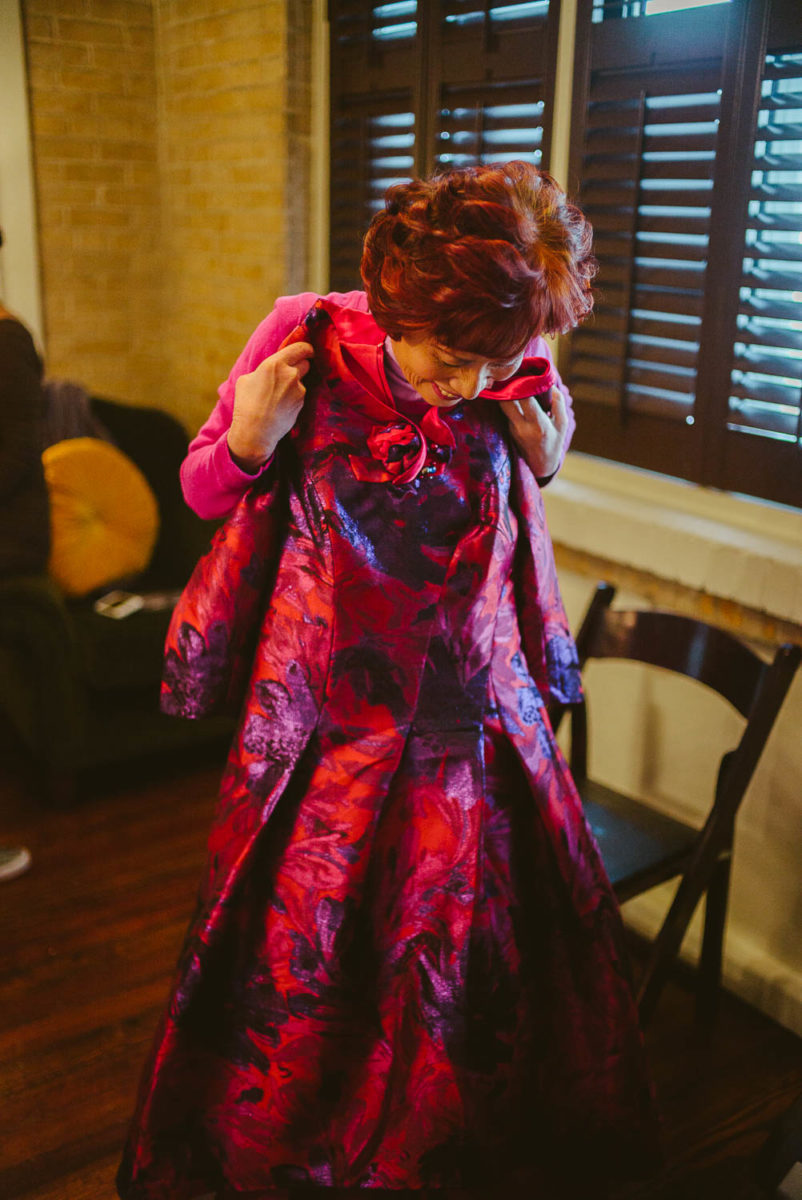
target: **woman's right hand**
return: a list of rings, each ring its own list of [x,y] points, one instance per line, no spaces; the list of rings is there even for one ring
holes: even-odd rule
[[[230,452],[236,464],[249,473],[256,473],[273,454],[279,442],[294,426],[302,408],[305,396],[305,389],[302,381],[309,369],[314,349],[309,343],[300,341],[285,346],[263,361],[253,372],[240,376],[236,382],[232,422],[227,437]]]

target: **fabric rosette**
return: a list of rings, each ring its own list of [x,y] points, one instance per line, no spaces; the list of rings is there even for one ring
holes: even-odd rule
[[[421,435],[413,423],[406,421],[397,421],[375,427],[367,435],[366,444],[374,463],[351,455],[350,462],[357,479],[375,482],[406,483],[416,476],[425,461],[426,449]]]

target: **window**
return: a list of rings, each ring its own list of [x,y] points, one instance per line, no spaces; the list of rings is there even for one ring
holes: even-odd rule
[[[559,0],[535,0],[497,5],[476,0],[433,0],[422,5],[412,0],[378,4],[357,0],[331,0],[331,287],[344,290],[358,285],[362,236],[388,185],[447,166],[523,158],[546,166],[554,85]]]
[[[731,0],[671,13],[668,0],[584,0],[578,20],[571,169],[576,195],[594,225],[599,269],[596,315],[572,335],[565,373],[575,398],[578,426],[574,446],[589,452],[724,489],[802,506],[802,157],[802,6],[789,0]]]
[[[802,53],[769,54],[764,64],[747,214],[742,276],[728,410],[728,429],[797,446],[802,435],[802,407],[800,403],[800,380],[802,364]]]
[[[802,5],[799,0],[578,0],[569,186],[594,225],[600,267],[594,316],[564,341],[560,366],[574,396],[578,422],[574,448],[694,482],[802,507]],[[332,122],[331,284],[342,290],[357,285],[362,235],[388,184],[441,166],[524,157],[548,167],[560,0],[499,4],[469,0],[373,4],[360,0],[331,0]]]
[[[731,0],[593,0],[592,21],[599,22],[610,19],[645,17],[702,7],[713,4],[731,2]]]

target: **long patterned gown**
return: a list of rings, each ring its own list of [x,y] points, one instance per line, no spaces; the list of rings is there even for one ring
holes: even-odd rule
[[[548,692],[570,701],[578,686],[575,654],[562,610],[537,486],[506,440],[502,415],[477,403],[416,421],[395,410],[358,367],[380,337],[361,315],[357,327],[319,310],[299,333],[316,343],[316,371],[301,430],[264,493],[246,498],[198,569],[172,625],[165,674],[166,707],[191,716],[232,686],[226,669],[244,607],[258,614],[255,647],[234,647],[250,666],[241,719],[225,772],[200,900],[147,1069],[117,1184],[124,1200],[189,1200],[211,1191],[257,1196],[285,1186],[431,1189],[494,1184],[500,1195],[546,1196],[543,1173],[571,1175],[583,1164],[597,1181],[648,1160],[654,1145],[653,1119],[636,1017],[621,949],[619,915],[544,708]]]

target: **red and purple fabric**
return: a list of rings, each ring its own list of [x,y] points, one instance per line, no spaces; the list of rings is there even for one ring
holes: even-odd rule
[[[163,703],[166,710],[187,717],[239,702],[241,717],[224,776],[201,891],[168,1006],[148,1061],[117,1185],[124,1200],[192,1200],[209,1191],[254,1197],[293,1185],[382,1189],[495,1186],[499,1195],[547,1196],[543,1179],[588,1163],[597,1181],[649,1161],[654,1151],[653,1116],[616,904],[543,706],[549,694],[569,701],[578,695],[579,668],[560,599],[538,486],[507,438],[500,409],[478,401],[413,422],[400,419],[369,368],[383,337],[370,320],[318,308],[301,332],[316,348],[301,424],[256,492],[245,498],[198,567],[168,635]],[[435,446],[439,470],[424,473]]]
[[[227,435],[231,423],[237,380],[277,350],[286,336],[299,327],[308,311],[321,299],[340,312],[368,314],[367,298],[363,290],[345,293],[330,293],[326,298],[310,292],[278,298],[274,307],[252,334],[235,363],[228,378],[220,387],[218,401],[209,417],[190,444],[189,452],[181,467],[181,483],[186,502],[202,518],[216,520],[228,516],[245,492],[253,486],[254,479],[235,464],[228,450]],[[526,349],[527,356],[546,360],[555,372],[556,383],[565,401],[566,436],[563,445],[563,456],[570,443],[575,424],[570,393],[552,365],[548,343],[541,337],[534,337]],[[377,381],[383,374],[383,365],[369,357],[363,366]],[[366,336],[357,330],[355,340],[364,344]],[[347,342],[350,331],[346,328],[341,335]],[[544,485],[549,481],[545,478],[539,481]]]
[[[501,401],[523,400],[535,396],[546,411],[550,410],[549,394],[551,389],[557,383],[557,374],[551,361],[545,357],[533,356],[524,358],[515,374],[504,380],[500,380],[480,393],[480,398]]]

